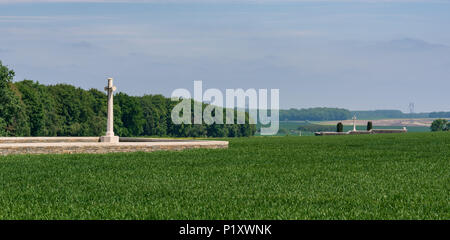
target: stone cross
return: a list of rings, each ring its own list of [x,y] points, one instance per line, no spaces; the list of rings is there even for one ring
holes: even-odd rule
[[[352,119],[353,119],[353,131],[356,131],[356,118],[357,120],[356,115],[354,115]]]
[[[119,142],[119,138],[118,136],[114,136],[114,125],[113,98],[113,92],[116,91],[116,86],[113,85],[113,78],[108,78],[108,86],[105,87],[105,91],[107,91],[108,99],[107,123],[107,131],[105,136],[101,137],[101,142],[113,143],[117,143]]]

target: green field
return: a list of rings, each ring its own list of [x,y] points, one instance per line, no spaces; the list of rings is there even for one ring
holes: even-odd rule
[[[409,133],[408,134],[314,137],[261,137],[230,139],[230,148],[226,150],[191,150],[179,152],[163,152],[97,155],[53,155],[0,157],[0,219],[450,219],[450,133]]]

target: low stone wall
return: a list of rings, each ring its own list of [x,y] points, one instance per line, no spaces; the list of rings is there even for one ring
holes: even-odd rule
[[[340,132],[315,132],[316,137],[317,136],[334,135],[354,135],[373,134],[378,134],[397,133],[407,133],[407,130],[405,129],[373,129],[369,131],[360,130],[356,131]]]
[[[360,135],[369,134],[373,134],[373,133],[372,131],[368,131],[361,130],[357,131],[349,131],[348,134],[353,135]]]
[[[315,132],[316,137],[317,136],[330,135],[348,135],[348,132]]]
[[[406,133],[407,131],[408,130],[400,129],[373,129],[371,130],[374,134],[389,133]]]
[[[0,137],[0,144],[7,143],[55,143],[74,142],[100,142],[100,137]]]
[[[24,143],[4,144],[0,144],[0,155],[21,154],[64,154],[87,153],[103,154],[106,153],[131,152],[149,152],[165,150],[178,150],[202,148],[213,149],[219,149],[228,148],[228,142],[224,141],[196,141],[194,142],[145,142],[113,143],[115,144],[107,143],[96,143],[82,142],[70,143],[66,142],[60,143]]]
[[[162,138],[155,138],[137,137],[120,137],[119,140],[119,142],[186,142],[205,141],[203,140],[185,139],[180,139]]]

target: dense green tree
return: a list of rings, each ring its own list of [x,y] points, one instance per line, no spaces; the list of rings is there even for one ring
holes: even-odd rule
[[[124,93],[119,93],[115,95],[115,99],[120,107],[121,111],[121,118],[123,125],[124,129],[122,130],[123,136],[137,136],[141,135],[144,131],[144,127],[145,121],[143,112],[141,102],[138,97],[130,96]]]
[[[245,136],[252,136],[255,134],[256,130],[256,126],[253,124],[249,124],[250,119],[249,115],[250,114],[246,112],[245,115],[245,124],[241,124],[239,125],[240,129],[240,135],[238,135],[242,137]]]
[[[373,129],[373,125],[372,121],[369,121],[367,124],[367,131],[369,131]]]
[[[208,136],[215,137],[227,137],[228,135],[228,128],[223,124],[215,124],[215,123],[207,126],[207,130]]]
[[[437,119],[433,121],[431,125],[431,131],[446,131],[449,123],[448,122],[446,119]]]
[[[6,136],[7,134],[6,129],[6,125],[7,127],[5,120],[2,118],[0,118],[0,136]]]
[[[337,125],[337,132],[343,132],[344,127],[342,123],[343,122],[339,122]]]
[[[96,135],[100,132],[97,130],[100,125],[93,125],[93,122],[98,119],[94,110],[99,108],[97,105],[98,101],[91,92],[65,84],[59,84],[48,87],[49,92],[55,100],[55,112],[61,118],[58,120],[62,121],[62,126],[58,130],[57,135],[84,136],[91,136]],[[98,114],[105,114],[101,110]]]
[[[12,83],[15,74],[14,71],[9,69],[5,66],[3,66],[0,60],[0,118],[4,120],[2,122],[3,128],[3,135],[12,136],[26,136],[30,135],[30,129],[26,114],[25,108],[21,100],[19,95],[20,93],[15,87]]]
[[[30,134],[33,136],[40,136],[44,134],[45,116],[45,112],[41,94],[40,92],[40,88],[39,84],[29,80],[25,80],[15,84],[15,85],[21,94],[21,100],[23,101],[26,112],[27,119],[30,125]]]
[[[168,113],[167,104],[166,98],[161,95],[154,95],[156,96],[148,95],[144,95],[141,99],[143,114],[145,120],[144,129],[144,135],[151,136],[153,135],[158,136],[163,136],[167,135],[167,121]]]
[[[240,135],[239,126],[236,124],[227,124],[226,127],[227,125],[228,133],[228,137],[240,137]]]
[[[90,89],[89,92],[92,96],[93,97],[92,104],[92,109],[94,114],[92,117],[93,121],[91,126],[90,126],[92,134],[92,135],[97,136],[104,135],[106,131],[107,113],[107,98],[106,94],[96,89]],[[114,119],[115,122],[120,121],[120,116],[119,119]]]

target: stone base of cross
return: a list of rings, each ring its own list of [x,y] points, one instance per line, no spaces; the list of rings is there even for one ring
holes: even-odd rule
[[[101,136],[100,140],[101,142],[110,143],[118,143],[119,141],[119,136]]]
[[[113,92],[116,91],[116,87],[113,84],[113,80],[112,78],[108,78],[108,86],[105,87],[105,91],[107,91],[108,95],[108,104],[107,125],[107,130],[106,135],[101,137],[101,142],[112,143],[117,143],[119,142],[119,138],[118,136],[114,136],[114,123],[113,116],[114,118],[113,107]]]

